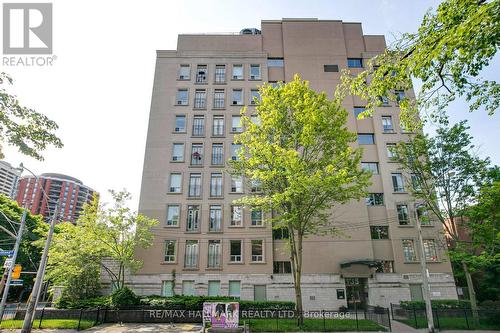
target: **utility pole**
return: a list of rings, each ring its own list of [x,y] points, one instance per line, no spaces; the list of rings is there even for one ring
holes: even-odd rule
[[[419,246],[419,254],[421,267],[422,281],[422,286],[423,296],[425,303],[427,319],[429,333],[434,333],[435,331],[433,316],[430,294],[430,291],[428,277],[428,273],[425,255],[422,232],[421,224],[419,220],[418,213],[418,208],[424,205],[415,204],[415,215],[417,228],[418,232]]]
[[[2,321],[5,310],[10,284],[12,278],[12,274],[16,261],[19,248],[21,242],[25,224],[27,213],[27,207],[24,207],[24,210],[22,216],[20,225],[16,239],[16,241],[12,258],[12,262],[11,267],[7,268],[8,273],[7,274],[7,278],[2,298],[0,305],[0,322]]]
[[[32,292],[32,296],[28,304],[26,311],[21,333],[30,333],[32,328],[32,324],[38,300],[37,298],[44,278],[45,268],[47,261],[48,253],[57,217],[59,202],[55,203],[54,213],[50,225],[42,256],[39,267],[38,267],[36,279],[33,288]]]

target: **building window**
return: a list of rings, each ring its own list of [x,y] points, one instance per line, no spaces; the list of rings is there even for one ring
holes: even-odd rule
[[[366,205],[371,206],[380,206],[384,205],[384,202],[383,193],[369,193],[368,197],[366,197]]]
[[[250,118],[251,122],[256,125],[259,126],[261,125],[261,118],[257,115],[251,115]]]
[[[209,240],[208,249],[208,267],[211,268],[217,268],[221,267],[221,241],[219,240]]]
[[[371,239],[375,239],[373,240],[380,239],[389,239],[389,235],[388,226],[370,226],[371,235]]]
[[[363,66],[362,59],[360,58],[349,58],[347,59],[348,63],[348,68],[362,68]]]
[[[362,162],[361,165],[362,169],[366,171],[370,171],[373,174],[379,174],[379,171],[378,162]]]
[[[390,159],[395,159],[396,157],[396,144],[394,143],[388,143],[386,144],[387,152],[387,157]]]
[[[270,67],[277,67],[281,68],[284,67],[284,59],[282,58],[268,58],[267,62],[267,66]]]
[[[181,187],[182,177],[180,173],[172,173],[170,176],[170,185],[169,192],[174,193],[180,193],[181,191]]]
[[[209,231],[214,232],[220,232],[222,229],[222,207],[219,205],[212,205],[211,204],[210,209],[210,210]]]
[[[429,210],[424,206],[419,206],[416,210],[418,219],[421,226],[430,226],[431,224],[431,222],[429,214]]]
[[[203,163],[203,144],[198,143],[194,143],[192,144],[191,155],[191,165],[202,165]]]
[[[175,118],[175,125],[174,132],[185,132],[186,130],[186,117],[183,115],[176,115]]]
[[[339,66],[335,64],[331,65],[324,65],[324,72],[339,72]]]
[[[179,80],[189,80],[190,78],[190,65],[182,64],[180,65],[179,74]]]
[[[242,206],[238,205],[235,205],[231,206],[231,226],[242,226]]]
[[[204,127],[205,121],[203,120],[205,120],[204,116],[200,115],[196,115],[193,119],[193,124],[192,135],[195,136],[204,136],[204,131],[205,125]]]
[[[287,239],[289,238],[289,232],[287,228],[285,227],[280,227],[278,228],[273,228],[273,238],[274,240]]]
[[[251,243],[251,254],[252,262],[263,262],[263,241],[261,240],[252,240]]]
[[[416,255],[415,251],[414,242],[412,239],[406,239],[402,240],[403,247],[403,251],[404,259],[406,262],[412,262],[416,261]]]
[[[213,116],[213,120],[212,135],[215,136],[224,136],[224,116]]]
[[[188,196],[191,197],[197,197],[201,196],[201,174],[199,173],[192,173],[191,175],[190,173],[189,186],[189,191]]]
[[[215,72],[215,83],[218,84],[222,84],[226,82],[226,66],[224,65],[216,65]]]
[[[394,132],[394,130],[391,116],[382,116],[382,118],[383,132],[388,133]]]
[[[180,213],[180,206],[178,205],[168,205],[167,208],[167,226],[178,226],[179,219]]]
[[[213,173],[211,174],[210,185],[210,196],[213,197],[221,197],[222,195],[222,173]]]
[[[260,95],[259,90],[255,89],[252,89],[250,95],[250,99],[249,104],[253,105],[257,105],[260,101]]]
[[[254,226],[262,226],[263,224],[263,212],[261,208],[252,208],[251,211],[251,225]]]
[[[239,64],[236,64],[232,66],[232,79],[235,80],[243,80],[243,65]]]
[[[393,190],[395,192],[403,192],[405,191],[403,177],[401,173],[392,173],[391,176],[392,176]]]
[[[175,143],[173,144],[172,161],[183,161],[184,159],[184,144],[182,143]]]
[[[250,67],[250,80],[259,80],[261,79],[261,75],[260,66],[259,64],[251,64]]]
[[[232,124],[231,131],[235,133],[241,133],[242,131],[241,120],[241,116],[234,116],[233,114],[232,119]]]
[[[169,297],[174,296],[173,283],[172,281],[162,281],[162,290],[161,295],[164,297]]]
[[[238,153],[239,152],[241,148],[241,144],[232,143],[231,148],[231,160],[239,160]]]
[[[241,285],[240,281],[229,281],[229,297],[238,297],[239,299],[241,292]]]
[[[399,225],[409,225],[409,215],[408,206],[405,204],[399,204],[396,206],[397,208],[398,219]]]
[[[358,118],[360,114],[366,111],[366,108],[362,106],[354,106],[353,109],[355,117],[356,118]]]
[[[412,189],[414,192],[418,192],[421,191],[422,187],[423,186],[421,186],[423,182],[422,182],[420,177],[416,174],[411,174],[411,179]]]
[[[434,240],[428,239],[424,239],[423,242],[425,260],[428,261],[434,261],[432,262],[438,261],[437,248],[436,243]]]
[[[390,260],[383,260],[378,262],[377,261],[376,272],[379,273],[394,273],[394,261]]]
[[[199,230],[200,212],[200,206],[198,205],[189,205],[188,207],[187,218],[186,231],[194,232]]]
[[[405,92],[402,90],[397,90],[395,91],[396,101],[399,103],[405,99]]]
[[[194,108],[198,109],[202,109],[206,108],[206,90],[204,89],[196,89],[195,92]]]
[[[208,296],[213,296],[211,297],[219,296],[220,294],[220,281],[216,280],[211,280],[213,281],[208,281]]]
[[[177,105],[188,105],[188,89],[178,89],[177,93],[176,102]]]
[[[230,240],[230,261],[233,262],[242,262],[242,241],[240,240]]]
[[[274,261],[273,264],[273,273],[276,274],[290,274],[292,273],[290,261]]]
[[[262,182],[258,179],[251,179],[250,182],[250,189],[252,193],[262,192]]]
[[[208,72],[207,65],[197,65],[196,79],[196,83],[206,83],[208,75],[207,74]]]
[[[374,144],[374,134],[358,134],[358,142],[361,146],[362,145]]]
[[[215,143],[213,144],[212,145],[212,155],[211,164],[214,165],[223,165],[224,163],[223,144]]]
[[[164,261],[167,262],[175,262],[176,260],[176,241],[174,240],[166,240],[165,243],[165,247],[164,251],[165,251]]]
[[[214,108],[217,109],[221,109],[225,108],[225,93],[223,89],[216,89],[214,92]]]
[[[243,105],[243,93],[242,89],[233,89],[232,92],[232,105]]]
[[[379,96],[379,102],[381,106],[389,106],[389,99],[385,96]]]
[[[187,240],[186,242],[185,257],[185,267],[188,268],[197,268],[198,264],[198,248],[199,248],[197,240]]]
[[[182,294],[185,296],[193,296],[195,293],[194,285],[194,281],[190,280],[184,280],[186,281],[182,281]]]
[[[236,193],[242,193],[243,191],[243,181],[241,176],[232,176],[231,179],[231,192]]]

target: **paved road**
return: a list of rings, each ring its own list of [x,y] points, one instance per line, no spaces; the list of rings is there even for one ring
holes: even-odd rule
[[[202,326],[198,324],[132,324],[106,324],[95,327],[84,331],[86,333],[149,333],[182,332],[201,332]]]

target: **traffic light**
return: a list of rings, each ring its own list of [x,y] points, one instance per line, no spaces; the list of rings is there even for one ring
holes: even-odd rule
[[[16,264],[14,267],[12,275],[12,279],[19,279],[21,274],[22,266],[20,264]]]

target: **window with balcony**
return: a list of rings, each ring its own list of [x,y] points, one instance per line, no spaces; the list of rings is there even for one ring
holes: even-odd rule
[[[374,144],[374,134],[358,134],[358,143],[361,145],[365,145]]]
[[[383,193],[369,193],[365,200],[366,201],[366,205],[371,206],[383,206],[384,204],[384,200]]]
[[[390,133],[394,132],[393,122],[392,121],[392,117],[390,116],[382,116],[382,120],[383,132],[386,133]]]
[[[193,143],[191,149],[191,165],[202,165],[203,163],[203,144],[197,143]]]
[[[243,65],[241,64],[236,64],[232,66],[232,79],[235,80],[243,80]]]
[[[234,193],[242,193],[243,191],[243,183],[242,176],[237,176],[233,175],[231,178],[231,192]]]
[[[224,155],[223,144],[219,143],[215,143],[213,144],[212,145],[212,155],[211,164],[214,165],[224,165]]]
[[[213,197],[221,197],[223,194],[222,187],[223,189],[222,183],[223,179],[222,177],[222,173],[213,173],[211,174],[210,185],[210,196]]]
[[[241,144],[232,143],[231,148],[231,159],[234,160],[239,160],[238,153],[239,152],[241,148]]]
[[[205,109],[206,107],[206,90],[204,89],[196,89],[195,92],[194,108],[199,109]]]
[[[410,221],[409,218],[409,214],[408,205],[406,204],[399,204],[395,207],[397,208],[398,219],[399,225],[409,225]]]
[[[242,262],[242,241],[240,240],[230,240],[230,262]]]
[[[178,205],[168,205],[167,208],[167,226],[178,226],[180,213],[180,206]]]
[[[348,68],[361,68],[363,67],[363,63],[361,58],[349,58],[347,59],[348,63]]]
[[[251,64],[250,67],[250,80],[260,80],[261,78],[261,74],[260,65],[258,64]]]
[[[195,117],[194,115],[193,122],[192,135],[195,136],[204,136],[205,132],[204,133],[205,127],[205,117],[201,115],[196,115]]]
[[[167,262],[175,262],[176,260],[176,241],[174,240],[167,240],[165,241],[164,250],[164,261]]]
[[[241,89],[233,89],[232,92],[232,105],[243,105],[243,90]]]
[[[188,196],[191,197],[200,197],[201,195],[201,174],[199,173],[192,173],[191,175],[190,173],[189,185],[189,189]]]
[[[425,260],[428,261],[434,262],[438,261],[437,247],[435,241],[431,239],[424,239],[423,242]]]
[[[242,132],[241,117],[242,116],[237,116],[233,115],[232,118],[232,123],[231,132],[236,133],[240,133]]]
[[[404,183],[403,177],[401,173],[393,173],[391,174],[393,186],[393,191],[401,193],[401,192],[405,192]]]
[[[181,64],[179,70],[179,80],[189,80],[190,78],[190,65],[186,64]]]
[[[211,268],[220,268],[221,266],[221,258],[222,254],[221,241],[219,240],[209,240],[208,249],[208,267]]]
[[[402,240],[404,261],[407,262],[414,262],[417,260],[416,255],[414,243],[415,242],[411,239],[404,239]]]
[[[231,226],[242,226],[243,221],[242,220],[242,206],[240,205],[235,205],[231,206]]]
[[[224,84],[226,81],[226,66],[224,65],[216,65],[215,72],[215,83],[218,84]]]
[[[375,240],[384,239],[389,239],[389,230],[388,232],[389,227],[387,226],[370,226],[371,235],[371,239]]]
[[[186,132],[186,116],[182,115],[176,115],[175,118],[175,123],[174,132],[183,133],[181,132]]]
[[[252,208],[251,211],[251,225],[254,226],[262,226],[263,224],[263,212],[261,208]]]
[[[180,193],[181,191],[181,187],[182,177],[180,173],[174,173],[170,174],[170,183],[169,192],[174,193]]]
[[[188,89],[179,89],[177,90],[176,103],[178,105],[188,105],[188,97],[189,99]]]
[[[186,231],[190,232],[194,232],[199,231],[200,221],[200,206],[198,205],[189,205],[188,208],[187,214]]]
[[[379,174],[379,171],[378,162],[361,162],[361,168],[366,171],[370,171],[373,174]]]
[[[184,161],[184,143],[175,143],[173,144],[172,161]]]
[[[218,205],[211,205],[210,208],[209,231],[212,232],[220,232],[222,229],[222,206]]]
[[[291,263],[290,261],[274,261],[273,264],[273,274],[292,274]]]
[[[260,103],[260,94],[258,89],[252,89],[250,94],[250,98],[249,103],[251,105],[256,105]]]
[[[197,65],[196,78],[195,82],[198,83],[207,83],[208,75],[208,69],[207,65]]]
[[[267,66],[270,67],[274,67],[283,68],[284,66],[284,59],[282,58],[268,58],[267,62]]]
[[[221,109],[225,108],[225,93],[224,89],[215,89],[214,94],[214,108],[217,109]]]
[[[263,241],[261,240],[252,240],[251,243],[251,256],[252,262],[262,262],[264,261],[263,250]]]
[[[186,241],[185,254],[185,262],[184,266],[187,268],[197,268],[198,266],[198,258],[199,248],[198,241],[196,240],[188,240]]]

